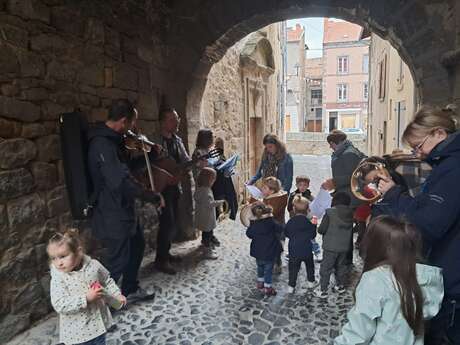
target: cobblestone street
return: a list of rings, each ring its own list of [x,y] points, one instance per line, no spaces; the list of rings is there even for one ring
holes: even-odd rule
[[[176,245],[173,252],[182,255],[185,262],[176,276],[169,276],[153,271],[149,257],[142,273],[141,285],[150,287],[155,286],[157,293],[155,301],[135,303],[114,316],[117,327],[107,335],[108,344],[137,345],[155,344],[170,345],[200,345],[249,344],[253,345],[270,344],[330,344],[339,331],[348,310],[353,303],[351,286],[342,296],[331,292],[328,299],[322,301],[313,295],[313,291],[305,288],[306,276],[304,267],[299,277],[296,294],[287,294],[287,261],[285,260],[282,274],[275,277],[274,285],[278,292],[276,297],[264,297],[255,287],[256,270],[255,260],[249,256],[249,241],[241,224],[227,220],[218,227],[216,234],[223,244],[218,250],[219,259],[214,261],[201,260],[199,240]],[[13,340],[7,345],[46,345],[58,343],[58,330],[56,316],[51,318]],[[295,173],[311,175],[313,192],[317,191],[320,181],[328,176],[329,157],[295,157]],[[353,271],[351,281],[356,280],[357,272]],[[317,279],[320,264],[316,264]]]

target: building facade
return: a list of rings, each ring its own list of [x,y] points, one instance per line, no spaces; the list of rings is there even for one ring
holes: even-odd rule
[[[306,59],[305,79],[306,89],[306,132],[321,132],[323,129],[323,87],[323,57],[318,58]]]
[[[286,117],[290,123],[288,130],[293,132],[302,131],[305,129],[305,60],[306,53],[305,34],[305,30],[299,23],[293,28],[287,27],[287,49],[286,94]]]
[[[324,131],[328,132],[334,129],[339,129],[349,132],[361,132],[367,125],[369,58],[369,39],[363,38],[364,31],[362,27],[345,21],[325,18],[324,23],[323,54],[323,100],[324,106],[322,126]]]
[[[249,35],[230,48],[222,59],[211,68],[199,111],[199,124],[194,131],[189,131],[189,149],[194,150],[197,131],[201,128],[207,128],[212,129],[215,135],[224,139],[226,156],[236,153],[240,156],[240,161],[234,181],[241,196],[244,190],[244,184],[257,170],[263,150],[263,136],[268,133],[275,133],[282,138],[284,131],[284,122],[281,115],[285,113],[284,84],[285,34],[285,23],[275,23]]]
[[[380,155],[390,153],[396,149],[405,149],[400,139],[403,131],[415,112],[418,104],[415,85],[410,69],[404,62],[395,48],[393,48],[389,42],[381,38],[375,34],[371,34],[370,57],[370,66],[369,111],[368,134],[368,149],[371,154]]]

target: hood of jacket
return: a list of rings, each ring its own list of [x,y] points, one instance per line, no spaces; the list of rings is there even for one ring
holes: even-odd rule
[[[460,131],[451,134],[442,142],[437,145],[430,153],[425,160],[429,164],[433,166],[442,160],[449,157],[455,157],[460,158]]]
[[[333,218],[337,225],[346,227],[351,222],[353,222],[353,212],[351,208],[347,206],[343,205],[337,205],[327,210],[328,216],[332,218]]]

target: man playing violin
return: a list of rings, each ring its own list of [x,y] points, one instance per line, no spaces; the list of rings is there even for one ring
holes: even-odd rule
[[[182,261],[179,257],[170,255],[171,243],[177,233],[178,207],[179,199],[181,194],[180,177],[177,177],[177,183],[167,186],[162,192],[165,203],[165,205],[159,218],[159,229],[157,237],[157,251],[155,263],[155,268],[167,274],[175,274],[176,270],[171,265],[171,263]],[[191,160],[180,137],[176,134],[179,128],[180,118],[177,113],[173,108],[165,108],[160,111],[159,117],[161,132],[159,136],[155,138],[155,142],[160,144],[163,148],[168,158],[172,158],[178,165],[183,165]],[[154,151],[151,154],[152,161],[156,159]]]
[[[153,298],[154,294],[146,291],[139,286],[138,273],[143,257],[145,245],[144,235],[135,212],[135,199],[139,199],[159,205],[163,204],[161,194],[146,189],[132,178],[127,163],[124,152],[123,135],[129,130],[134,129],[137,118],[137,112],[132,103],[126,99],[121,99],[113,101],[109,109],[107,121],[91,129],[89,133],[89,143],[88,164],[96,196],[92,219],[92,228],[94,236],[99,239],[107,249],[107,260],[106,265],[110,272],[113,279],[117,282],[123,276],[121,291],[130,301]]]

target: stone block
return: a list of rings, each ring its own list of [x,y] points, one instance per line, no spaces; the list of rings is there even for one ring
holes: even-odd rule
[[[16,199],[12,200],[7,203],[7,212],[9,223],[10,229],[23,229],[31,226],[37,223],[44,221],[45,217],[45,204],[38,194],[34,193],[36,194],[29,195]]]
[[[13,336],[28,328],[30,325],[30,318],[28,313],[21,314],[7,314],[0,322],[0,339],[4,339],[6,341],[10,340]]]
[[[61,157],[60,140],[58,135],[53,134],[47,136],[41,137],[36,140],[36,144],[38,148],[38,153],[37,160],[44,162],[49,162],[59,160]]]
[[[60,160],[55,164],[57,165],[58,179],[58,183],[63,184],[61,183],[65,183],[65,173],[64,169],[63,162],[64,161]]]
[[[9,43],[22,48],[27,48],[28,46],[28,32],[25,30],[13,25],[5,23],[1,23],[3,24],[0,24],[0,29],[3,35],[3,38]]]
[[[158,100],[156,92],[151,92],[147,94],[143,93],[139,94],[139,98],[137,103],[137,107],[139,112],[139,118],[147,120],[154,120],[158,118],[159,108]]]
[[[52,60],[47,66],[47,76],[54,79],[62,81],[70,82],[71,83],[75,80],[76,74],[76,70],[74,67],[67,63],[61,63],[55,60]]]
[[[59,216],[59,231],[64,231],[69,228],[72,224],[73,223],[73,219],[69,211]]]
[[[78,95],[76,94],[72,91],[58,91],[50,96],[50,100],[56,103],[61,104],[64,106],[69,106],[67,107],[73,110],[78,103]]]
[[[43,124],[39,123],[33,123],[29,124],[24,124],[22,128],[22,132],[21,137],[26,138],[34,138],[46,135],[48,132],[46,128]]]
[[[32,122],[38,120],[40,117],[40,108],[32,103],[23,101],[20,101],[16,99],[3,96],[0,96],[0,115],[9,118],[26,122]]]
[[[34,162],[31,167],[33,178],[34,176],[35,184],[39,190],[48,190],[53,187],[58,183],[58,175],[56,167],[54,164],[52,164],[41,162]]]
[[[113,84],[115,88],[134,90],[138,90],[138,74],[136,68],[135,68],[127,64],[119,63],[114,66],[113,72]]]
[[[18,138],[10,139],[0,142],[0,168],[5,169],[11,169],[26,165],[27,163],[35,158],[37,154],[37,148],[34,142],[26,139]]]
[[[104,30],[105,44],[113,47],[117,50],[119,51],[121,46],[120,41],[120,34],[115,30],[107,26],[105,26]]]
[[[22,124],[18,122],[14,121],[7,120],[2,118],[0,118],[0,137],[6,139],[19,137],[21,134],[22,128]]]
[[[121,37],[121,49],[126,52],[133,54],[136,54],[137,52],[137,40],[132,37],[122,34]]]
[[[1,92],[4,96],[11,97],[17,96],[19,92],[19,88],[17,85],[13,84],[5,84],[1,85]]]
[[[56,103],[47,101],[43,103],[41,107],[42,115],[42,119],[45,120],[57,120],[62,113],[66,112],[66,108]]]
[[[98,107],[100,104],[100,100],[98,97],[88,94],[83,94],[85,93],[81,94],[80,94],[79,98],[81,103],[87,105],[89,105],[93,107]]]
[[[32,88],[30,89],[22,90],[21,97],[23,100],[32,101],[42,101],[48,99],[48,92],[46,89],[42,88]]]
[[[54,189],[48,193],[47,197],[48,201],[47,200],[48,216],[50,217],[54,217],[59,215],[69,210],[69,205],[67,196],[67,192],[65,186],[59,186]]]
[[[32,191],[34,187],[34,180],[30,172],[27,169],[21,168],[12,170],[0,171],[0,202],[6,202],[7,200],[22,196]]]
[[[107,67],[104,69],[105,81],[105,86],[106,88],[110,88],[113,87],[113,69],[109,67]]]
[[[93,86],[105,86],[105,71],[103,66],[99,65],[87,65],[82,68],[78,73],[78,81],[81,83]]]
[[[6,237],[5,235],[5,231],[8,225],[7,215],[6,212],[6,206],[0,204],[0,228],[1,238]]]
[[[98,19],[94,18],[90,18],[87,22],[86,29],[85,38],[93,44],[96,45],[103,45],[104,43],[104,25],[102,21]]]
[[[108,112],[107,109],[103,108],[95,108],[97,109],[92,109],[90,117],[92,122],[97,122],[106,121],[108,116]]]
[[[21,75],[23,77],[40,77],[44,76],[45,72],[45,64],[43,60],[40,55],[32,53],[28,51],[21,51],[18,55],[19,62]]]
[[[51,24],[61,32],[79,37],[84,37],[86,27],[85,22],[80,12],[73,7],[67,6],[56,6],[52,7],[51,14]]]
[[[54,134],[58,133],[59,129],[58,131],[59,123],[56,121],[43,121],[42,124],[45,127],[46,131],[46,135],[50,134]]]
[[[10,45],[4,44],[0,44],[0,51],[2,52],[0,55],[0,73],[6,73],[4,74],[11,73],[17,73],[19,70],[19,64],[16,52]]]
[[[12,313],[16,314],[28,311],[30,311],[30,307],[38,300],[44,297],[42,294],[42,289],[40,283],[37,281],[28,282],[24,287],[22,287],[16,292],[12,298],[13,303],[12,304]]]
[[[138,120],[138,125],[139,129],[141,132],[142,133],[148,137],[150,137],[156,134],[159,130],[159,122],[157,121],[152,121]]]
[[[149,71],[146,71],[144,72],[139,73],[139,91],[142,92],[146,93],[152,90],[151,86],[150,73]]]
[[[137,49],[137,54],[139,58],[145,62],[149,63],[149,64],[154,62],[154,54],[152,49],[144,45],[139,45]]]
[[[98,90],[98,96],[102,98],[108,98],[112,100],[116,99],[125,98],[127,97],[126,91],[115,88],[101,88],[99,89]]]
[[[59,36],[54,34],[47,34],[41,33],[40,35],[34,36],[30,38],[30,45],[32,50],[42,52],[48,54],[60,55],[64,54],[69,47],[69,43]]]
[[[39,0],[8,0],[8,9],[11,14],[16,15],[24,19],[29,19],[38,20],[50,24],[50,9]]]

